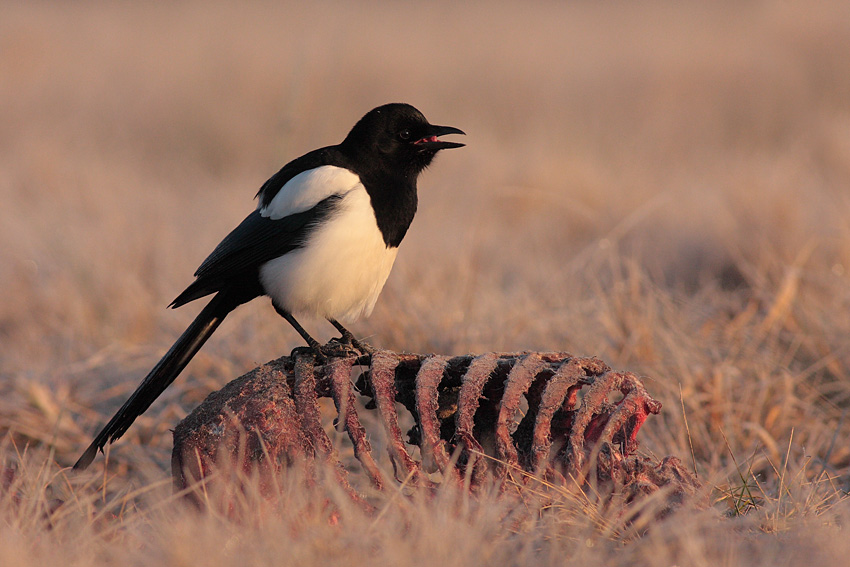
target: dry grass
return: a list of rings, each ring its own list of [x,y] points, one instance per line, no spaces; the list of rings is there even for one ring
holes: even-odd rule
[[[845,564],[847,555],[850,373],[850,57],[850,11],[835,3],[605,3],[497,5],[452,3],[284,6],[275,3],[170,5],[3,3],[0,30],[0,416],[5,464],[18,470],[0,501],[0,564],[6,565],[209,564],[439,564],[724,565]],[[263,511],[244,524],[188,511],[173,500],[168,480],[169,429],[213,388],[298,344],[297,337],[261,300],[236,312],[178,381],[113,450],[108,471],[75,476],[64,469],[198,309],[164,310],[206,254],[252,207],[251,195],[281,163],[311,148],[338,141],[366,109],[393,100],[412,102],[434,120],[467,130],[469,147],[441,157],[420,182],[421,208],[374,315],[353,329],[385,348],[451,353],[531,349],[566,349],[653,377],[646,386],[666,407],[642,432],[644,450],[690,458],[713,493],[714,511],[675,515],[661,524],[627,526],[618,511],[571,492],[559,493],[543,512],[530,491],[518,507],[487,498],[474,503],[446,490],[433,501],[380,496],[378,518],[363,518],[327,486],[309,490],[286,478],[284,511]],[[327,523],[327,491],[343,511],[336,526]],[[42,512],[54,498],[67,502],[47,525]],[[327,324],[307,323],[324,340],[331,335]]]

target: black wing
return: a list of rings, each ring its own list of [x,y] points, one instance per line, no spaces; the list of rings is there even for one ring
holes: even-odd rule
[[[342,196],[334,195],[321,201],[311,209],[276,220],[261,216],[259,211],[255,211],[246,217],[214,250],[195,272],[196,280],[171,303],[170,307],[176,308],[191,301],[222,290],[234,284],[258,284],[258,269],[262,264],[303,246],[314,227],[333,213]]]

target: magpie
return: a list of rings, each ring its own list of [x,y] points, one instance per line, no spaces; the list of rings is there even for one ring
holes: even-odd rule
[[[326,318],[342,335],[339,342],[363,352],[364,348],[339,321],[351,322],[372,311],[396,258],[398,247],[407,232],[417,209],[417,178],[441,149],[463,147],[462,143],[440,140],[439,136],[466,133],[455,127],[431,125],[420,111],[408,104],[394,103],[374,108],[359,120],[340,144],[316,149],[286,164],[259,189],[257,208],[224,238],[194,273],[196,278],[168,307],[175,308],[208,295],[214,296],[97,436],[75,464],[73,469],[86,469],[103,446],[120,438],[134,421],[171,384],[231,311],[256,297],[269,296],[275,311],[290,323],[322,361],[327,352],[298,322],[292,314],[306,314]]]

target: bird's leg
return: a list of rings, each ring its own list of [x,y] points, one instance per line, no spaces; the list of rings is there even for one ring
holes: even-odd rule
[[[341,341],[344,344],[350,345],[356,349],[362,354],[373,354],[376,350],[369,345],[361,342],[356,339],[353,334],[340,323],[334,319],[328,317],[328,321],[342,334]]]
[[[273,306],[278,314],[282,316],[286,321],[290,323],[295,330],[299,333],[316,355],[317,361],[321,363],[325,361],[326,357],[322,350],[321,346],[297,321],[288,311],[279,306],[274,302],[272,302]]]

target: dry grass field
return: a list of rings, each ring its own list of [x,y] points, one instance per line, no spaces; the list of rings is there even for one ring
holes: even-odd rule
[[[1,2],[0,15],[0,447],[4,461],[0,498],[0,565],[491,565],[847,565],[850,511],[850,233],[850,10],[845,2],[669,2],[640,3],[313,3],[309,7],[275,2],[98,3]],[[544,508],[529,492],[519,504],[440,491],[435,498],[375,495],[379,514],[365,517],[329,484],[307,489],[295,478],[282,479],[282,511],[247,500],[244,521],[190,511],[170,494],[170,429],[209,393],[258,364],[287,353],[301,341],[263,300],[234,312],[180,378],[111,450],[107,468],[102,457],[82,475],[68,469],[91,438],[201,307],[165,310],[215,244],[252,209],[255,190],[285,162],[312,148],[338,142],[365,111],[391,100],[411,102],[434,121],[464,128],[468,147],[441,155],[420,180],[420,209],[373,315],[352,328],[371,343],[395,350],[447,353],[552,349],[599,356],[614,367],[639,373],[665,410],[649,419],[639,438],[647,455],[676,455],[695,467],[713,505],[705,511],[686,510],[657,522],[626,523],[622,512],[577,491],[555,490]],[[329,324],[306,320],[304,325],[322,341],[331,337]],[[337,522],[329,522],[327,499],[341,511]]]

